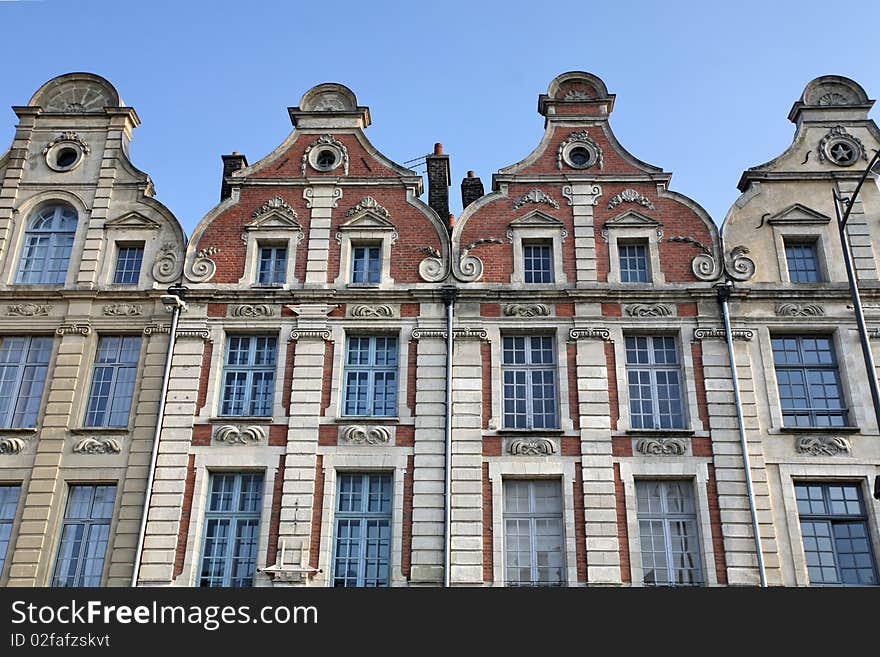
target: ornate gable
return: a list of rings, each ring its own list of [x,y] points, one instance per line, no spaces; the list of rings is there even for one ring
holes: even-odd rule
[[[564,224],[559,220],[538,210],[533,211],[513,221],[509,224],[509,228],[513,230],[518,229],[530,229],[535,228],[554,229],[564,230]]]
[[[283,229],[301,231],[301,226],[297,220],[298,216],[295,210],[280,197],[276,196],[265,203],[252,213],[253,221],[245,225],[247,230],[268,230]]]
[[[799,224],[826,224],[831,221],[830,217],[803,205],[799,203],[795,203],[767,218],[767,222],[772,225]]]
[[[368,196],[346,212],[346,221],[340,225],[340,229],[359,230],[395,230],[396,226],[392,223],[390,213],[372,197]]]
[[[110,229],[124,228],[129,229],[144,229],[155,230],[161,228],[159,223],[135,211],[133,211],[110,220],[105,223],[105,228]]]

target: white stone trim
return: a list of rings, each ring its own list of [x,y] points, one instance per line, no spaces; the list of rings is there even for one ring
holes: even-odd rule
[[[512,243],[513,259],[513,266],[509,282],[528,286],[556,285],[568,283],[563,264],[562,244],[567,236],[567,232],[561,223],[554,225],[550,224],[546,225],[512,222],[509,227],[508,236]],[[524,276],[523,241],[550,241],[552,249],[553,282],[548,284],[524,284]],[[536,210],[523,218],[541,214]]]
[[[610,223],[605,223],[609,255],[607,279],[609,283],[624,285],[640,285],[651,284],[655,286],[665,285],[666,281],[660,265],[659,240],[657,234],[659,228],[655,226],[638,227],[630,226],[616,226]],[[642,244],[647,247],[648,283],[621,283],[619,247],[620,243],[629,244]]]
[[[245,262],[243,274],[237,283],[239,287],[273,288],[290,289],[297,286],[299,282],[295,275],[297,249],[303,238],[303,231],[280,228],[246,228],[241,237],[245,243]],[[284,282],[279,284],[259,284],[257,280],[259,260],[259,248],[263,246],[284,246],[287,250],[285,277]]]
[[[786,240],[793,241],[814,242],[818,267],[820,275],[820,282],[826,282],[832,280],[832,274],[834,280],[845,279],[845,273],[838,271],[839,267],[833,267],[832,263],[840,259],[836,251],[837,245],[832,246],[827,243],[832,238],[828,234],[828,229],[827,225],[812,223],[798,224],[771,224],[772,230],[772,242],[775,249],[779,276],[779,282],[792,284],[794,291],[801,284],[791,283],[785,250]]]

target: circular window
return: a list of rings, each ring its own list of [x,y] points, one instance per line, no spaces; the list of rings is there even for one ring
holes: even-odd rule
[[[322,145],[314,149],[309,154],[309,161],[313,168],[319,171],[330,171],[338,167],[342,160],[342,154],[336,146],[328,145]]]
[[[70,171],[79,165],[83,158],[83,150],[79,145],[73,142],[61,142],[50,148],[46,153],[46,161],[48,166],[55,171],[62,172]]]
[[[856,162],[859,158],[861,149],[854,143],[849,140],[844,139],[840,139],[829,142],[826,146],[826,154],[830,161],[835,164],[841,166],[849,166]]]
[[[564,160],[570,167],[578,169],[585,169],[594,165],[597,160],[597,152],[591,145],[581,142],[574,142],[564,147],[562,155]]]

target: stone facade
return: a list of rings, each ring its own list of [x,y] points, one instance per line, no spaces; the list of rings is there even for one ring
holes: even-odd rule
[[[640,586],[672,580],[707,585],[756,585],[759,575],[733,389],[717,286],[731,280],[732,328],[764,566],[769,585],[809,585],[812,581],[795,491],[807,486],[828,496],[834,484],[857,496],[858,526],[866,528],[870,566],[859,571],[877,576],[879,507],[870,488],[880,469],[877,421],[858,393],[865,375],[833,218],[832,188],[849,195],[880,139],[865,92],[852,81],[832,76],[811,81],[790,115],[798,130],[786,154],[744,173],[738,198],[720,230],[698,203],[669,189],[671,175],[623,150],[609,124],[616,97],[593,74],[560,74],[538,99],[545,130],[531,154],[494,174],[489,194],[471,172],[462,185],[464,212],[448,221],[449,160],[438,145],[428,157],[428,204],[420,176],[383,156],[364,136],[372,117],[348,88],[334,83],[315,86],[289,111],[294,129],[277,149],[251,166],[240,153],[225,156],[220,200],[186,242],[172,214],[152,198],[150,181],[127,161],[125,146],[138,117],[101,78],[77,73],[48,82],[23,109],[13,148],[1,160],[0,239],[8,313],[0,322],[0,338],[54,334],[37,427],[1,429],[0,483],[21,486],[0,585],[51,585],[71,485],[117,485],[100,585],[129,584],[155,424],[169,322],[158,297],[170,283],[182,282],[187,306],[178,323],[137,584],[168,587],[234,582],[222,527],[256,570],[244,579],[256,586],[443,585],[447,572],[451,586],[560,585]],[[83,428],[98,336],[143,335],[128,427]],[[79,216],[64,285],[20,284],[26,223],[47,204],[71,206]],[[830,339],[837,359],[822,366],[824,396],[799,415],[791,410],[791,389],[780,394],[778,343],[782,336],[803,347],[803,339]],[[875,253],[879,192],[866,185],[849,221],[849,237],[869,322],[880,305]],[[136,286],[112,284],[121,248],[143,244],[143,266]],[[793,272],[791,246],[817,271],[807,283]],[[449,522],[446,518],[447,409],[451,420]],[[77,158],[71,168],[58,154],[67,147]]]

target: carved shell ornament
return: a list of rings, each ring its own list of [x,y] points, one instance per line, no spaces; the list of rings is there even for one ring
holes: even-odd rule
[[[298,218],[297,212],[285,201],[278,195],[267,201],[252,213],[252,218],[257,219],[273,212],[278,212],[294,219]]]

